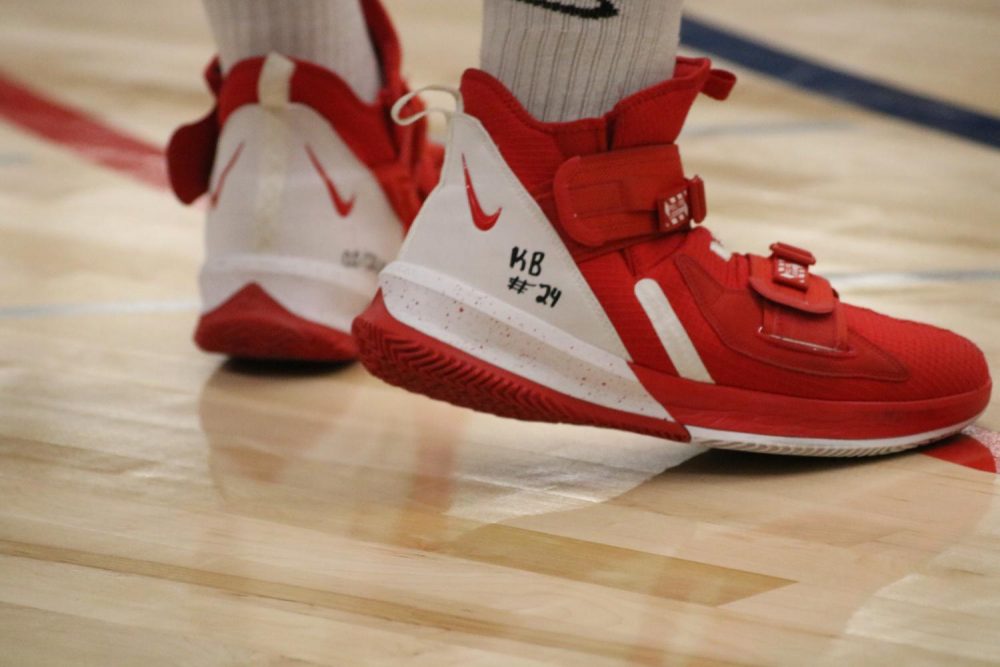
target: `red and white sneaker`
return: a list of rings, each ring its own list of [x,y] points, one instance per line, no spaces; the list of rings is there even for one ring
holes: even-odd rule
[[[898,320],[844,304],[826,280],[812,273],[810,252],[776,243],[770,257],[729,254],[700,223],[706,212],[702,180],[685,177],[675,142],[689,109],[699,92],[724,100],[736,79],[731,74],[711,69],[708,60],[679,59],[675,78],[633,95],[602,118],[550,125],[534,120],[500,83],[481,71],[467,71],[453,118],[441,180],[422,208],[398,257],[382,272],[378,297],[353,325],[364,365],[385,381],[456,404],[509,417],[613,427],[716,447],[788,454],[846,456],[896,452],[955,433],[976,418],[986,407],[992,385],[983,355],[969,340],[933,327]]]
[[[400,47],[388,17],[376,0],[364,1],[370,32],[382,62],[384,87],[374,104],[363,103],[339,76],[316,65],[274,54],[237,63],[223,79],[215,62],[205,75],[218,103],[202,121],[179,128],[168,147],[169,172],[176,195],[187,204],[208,192],[206,255],[199,279],[204,310],[194,336],[204,350],[241,357],[334,361],[355,358],[357,349],[349,333],[352,319],[368,305],[376,290],[377,272],[396,255],[406,229],[437,179],[441,154],[426,142],[426,124],[404,127],[391,123],[389,106],[408,91],[400,73]]]

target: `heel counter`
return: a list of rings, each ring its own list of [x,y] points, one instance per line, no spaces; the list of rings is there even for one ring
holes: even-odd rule
[[[208,258],[236,253],[277,254],[340,263],[346,267],[375,272],[395,257],[402,240],[402,226],[372,172],[354,155],[323,117],[305,105],[292,104],[280,113],[260,105],[245,105],[229,116],[220,139],[209,197],[206,236]]]
[[[567,331],[582,332],[590,344],[627,359],[628,355],[617,333],[571,255],[544,212],[514,174],[480,121],[465,114],[455,114],[451,121],[445,159],[440,182],[428,198],[414,222],[399,255],[399,261],[386,268],[386,279],[380,281],[387,308],[396,316],[404,317],[391,276],[406,279],[408,265],[427,267],[447,276],[449,281],[460,283]]]

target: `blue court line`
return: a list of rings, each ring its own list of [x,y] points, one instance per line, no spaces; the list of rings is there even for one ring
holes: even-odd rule
[[[780,135],[798,133],[810,133],[848,130],[854,128],[851,123],[840,121],[803,121],[799,122],[761,123],[722,124],[700,125],[690,122],[683,130],[684,138],[726,136]]]
[[[759,73],[781,79],[794,86],[840,100],[873,111],[881,113],[996,148],[1000,148],[1000,118],[944,101],[906,91],[896,87],[842,71],[816,61],[749,38],[689,16],[684,17],[682,40],[685,45],[732,62]]]

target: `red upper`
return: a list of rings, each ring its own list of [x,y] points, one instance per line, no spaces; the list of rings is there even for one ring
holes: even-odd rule
[[[615,326],[635,364],[658,371],[676,373],[634,292],[635,283],[647,277],[658,281],[677,312],[713,379],[720,385],[806,398],[865,401],[898,401],[928,399],[982,390],[990,381],[984,356],[972,343],[950,332],[842,304],[827,281],[809,271],[814,259],[807,251],[776,243],[769,258],[734,254],[728,261],[712,250],[713,236],[705,229],[693,226],[705,216],[704,191],[700,179],[685,178],[675,141],[698,93],[724,100],[736,80],[730,73],[711,69],[709,60],[679,58],[674,78],[626,98],[605,116],[564,123],[543,123],[533,118],[501,83],[484,72],[469,69],[463,77],[462,90],[468,112],[484,124],[506,161],[558,231]]]
[[[442,155],[440,148],[428,143],[425,120],[403,127],[392,123],[389,113],[392,104],[409,91],[400,73],[401,53],[398,38],[384,9],[377,0],[363,0],[368,29],[382,66],[383,88],[374,102],[367,103],[359,99],[349,85],[335,73],[309,62],[296,60],[290,88],[290,101],[308,106],[325,118],[358,158],[374,172],[391,204],[405,226],[411,223],[425,197],[437,183]],[[177,129],[170,141],[167,152],[170,180],[176,194],[185,204],[194,201],[208,190],[220,129],[233,112],[244,105],[257,103],[257,85],[265,58],[251,58],[236,64],[224,78],[216,59],[207,67],[205,78],[217,104],[202,120]],[[414,100],[407,112],[414,113],[420,109],[420,100]]]

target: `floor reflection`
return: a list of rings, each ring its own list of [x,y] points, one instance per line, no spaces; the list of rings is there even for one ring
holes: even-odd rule
[[[630,619],[607,618],[618,625],[616,646],[636,646],[635,661],[652,664],[666,655],[665,614],[671,614],[670,629],[709,643],[721,629],[742,623],[795,628],[831,636],[828,655],[844,655],[843,632],[857,634],[883,589],[919,572],[978,528],[994,497],[955,481],[947,471],[965,469],[915,453],[873,459],[808,459],[705,450],[648,437],[599,429],[516,422],[459,409],[384,385],[355,365],[336,368],[248,366],[230,363],[220,367],[203,388],[200,399],[201,424],[208,441],[211,477],[229,513],[308,530],[292,533],[305,550],[325,541],[327,563],[337,564],[336,544],[374,544],[400,555],[435,554],[424,566],[428,577],[441,577],[441,558],[489,572],[517,572],[528,579],[541,574],[555,585],[595,585],[622,599],[639,600]],[[547,618],[572,613],[560,597],[550,597],[532,613]],[[449,598],[447,590],[422,590],[419,576],[409,584],[431,606]],[[476,603],[491,610],[492,599]],[[676,603],[690,605],[677,614]]]
[[[242,479],[265,483],[277,480],[291,463],[321,443],[340,414],[349,407],[350,392],[331,391],[330,378],[348,371],[348,365],[229,360],[219,367],[203,386],[199,400],[199,415],[201,427],[209,442],[213,477],[224,496],[231,485]]]
[[[360,366],[332,367],[261,365],[229,362],[218,369],[205,384],[200,399],[200,420],[209,444],[212,475],[221,493],[229,500],[246,500],[256,505],[263,496],[285,505],[309,500],[301,509],[308,515],[321,513],[321,508],[364,508],[366,515],[404,511],[408,523],[419,523],[431,515],[447,515],[457,524],[475,525],[589,506],[621,495],[705,450],[650,437],[593,428],[524,423],[477,414],[396,390],[366,376]],[[407,540],[418,537],[412,526],[405,530]]]

